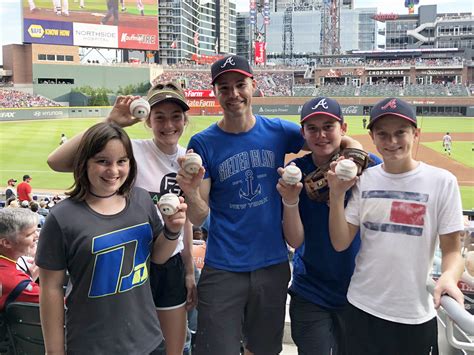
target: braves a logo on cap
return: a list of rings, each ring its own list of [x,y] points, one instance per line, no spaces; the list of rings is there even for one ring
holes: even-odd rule
[[[221,65],[221,68],[225,68],[227,65],[228,64],[233,65],[231,66],[235,66],[234,58],[232,57],[228,57],[224,63],[225,64]]]
[[[388,103],[381,107],[382,110],[387,110],[388,108],[395,109],[397,108],[397,104],[396,99],[393,99],[388,102]]]
[[[321,99],[318,103],[311,108],[313,110],[314,110],[321,106],[323,108],[326,110],[328,109],[328,102],[327,104],[326,99]]]

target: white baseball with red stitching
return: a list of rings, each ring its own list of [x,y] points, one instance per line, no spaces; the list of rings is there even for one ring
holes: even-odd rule
[[[358,168],[357,166],[352,160],[348,159],[343,159],[337,163],[335,170],[336,176],[340,179],[346,181],[353,179],[357,174]]]
[[[302,177],[302,175],[301,171],[297,166],[293,165],[288,165],[284,170],[283,175],[282,173],[282,178],[287,184],[294,185],[300,181]]]

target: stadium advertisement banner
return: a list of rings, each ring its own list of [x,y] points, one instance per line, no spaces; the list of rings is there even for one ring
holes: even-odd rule
[[[147,50],[156,50],[158,45],[158,35],[156,30],[152,29],[139,29],[128,27],[123,27],[119,26],[119,37],[118,47],[123,48],[132,49],[139,48]]]
[[[208,55],[192,54],[191,60],[194,61],[199,64],[211,64],[216,61],[224,57],[225,56],[219,55]]]
[[[252,105],[253,111],[255,114],[264,115],[298,115],[301,110],[302,105],[291,105],[285,104],[283,105]]]
[[[190,99],[191,98],[215,98],[214,92],[211,90],[185,90],[185,94],[186,98]]]
[[[317,71],[319,76],[323,76],[329,78],[335,78],[347,76],[350,77],[357,76],[361,76],[365,73],[363,68],[349,68],[347,69],[327,69],[319,70]]]
[[[264,42],[255,42],[255,64],[264,64],[265,60],[265,51],[266,43]]]
[[[12,110],[4,109],[0,110],[0,121],[6,121],[13,120],[11,121],[22,120],[48,119],[61,118],[68,118],[68,110],[60,107],[54,107],[45,109],[41,108],[35,109],[10,109]]]
[[[0,121],[12,121],[27,120],[50,119],[80,118],[106,117],[112,108],[107,106],[95,107],[89,107],[47,107],[45,108],[41,107],[27,108],[5,109],[0,108]]]
[[[158,35],[158,0],[142,0],[130,1],[108,0],[22,0],[23,9],[24,43],[60,44],[112,48],[121,48],[143,50],[159,50]],[[46,22],[48,28],[52,29],[51,34],[52,38],[42,36],[43,32],[39,27],[34,27],[28,30],[32,24],[44,28],[40,21]],[[63,41],[65,32],[59,31],[66,30],[72,31],[72,38]],[[109,38],[113,34],[116,38]]]
[[[207,108],[220,107],[219,103],[214,99],[188,99],[187,102],[189,107]]]
[[[93,47],[114,48],[118,48],[118,34],[116,26],[99,26],[91,24],[79,23],[74,23],[74,45],[79,46]]]
[[[55,21],[49,21],[25,19],[24,24],[24,42],[29,43],[53,44],[60,45],[73,45],[73,28],[72,23]]]
[[[282,104],[284,105],[252,105],[254,113],[262,115],[299,115],[303,106],[301,105]],[[363,115],[363,105],[341,105],[341,108],[343,115],[349,115],[347,116],[358,115]]]

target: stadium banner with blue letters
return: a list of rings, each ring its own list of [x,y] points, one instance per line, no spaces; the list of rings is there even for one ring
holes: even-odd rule
[[[73,28],[72,23],[66,22],[29,19],[24,19],[24,42],[27,43],[53,44],[60,45],[73,45]]]

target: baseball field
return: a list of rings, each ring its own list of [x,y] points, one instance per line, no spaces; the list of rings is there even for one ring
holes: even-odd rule
[[[23,174],[29,174],[33,179],[31,183],[34,191],[64,192],[72,183],[72,175],[68,173],[55,173],[46,165],[47,155],[59,145],[61,133],[65,133],[69,138],[95,123],[98,119],[58,119],[51,120],[0,122],[0,186],[2,191],[9,178],[14,178],[20,181]],[[419,125],[422,131],[420,143],[416,146],[414,152],[416,159],[444,168],[452,172],[457,178],[460,186],[464,210],[474,210],[474,118],[444,117],[418,117]],[[345,117],[349,127],[348,134],[361,141],[366,150],[377,153],[366,131],[362,126],[362,116]],[[199,116],[191,118],[190,123],[180,141],[181,145],[186,146],[190,137],[218,120],[216,116]],[[132,138],[149,138],[152,133],[140,123],[126,129]],[[442,137],[448,131],[453,138],[453,148],[451,156],[446,155],[442,147]],[[283,118],[298,123],[298,116],[284,116]]]

